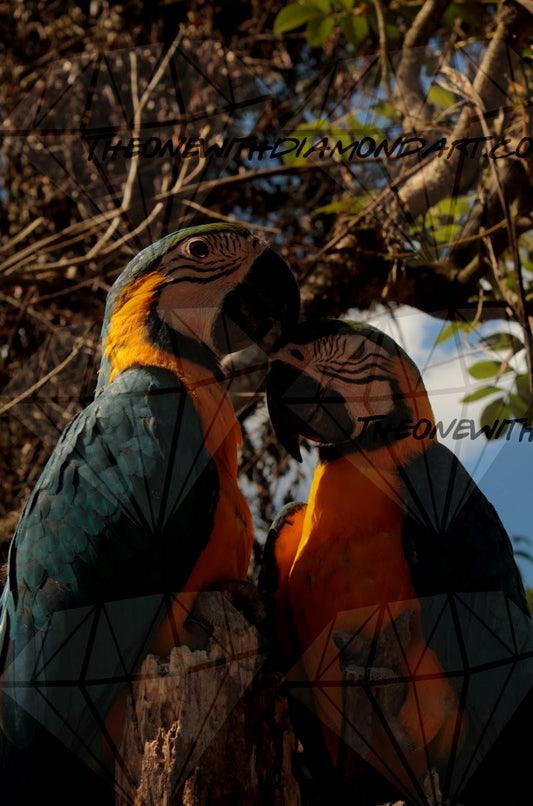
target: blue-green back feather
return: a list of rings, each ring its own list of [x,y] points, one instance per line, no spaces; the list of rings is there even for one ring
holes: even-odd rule
[[[181,590],[209,539],[218,495],[218,478],[215,463],[206,450],[200,420],[185,388],[171,372],[153,367],[131,369],[121,374],[76,418],[62,436],[26,506],[10,550],[8,583],[3,594],[3,675],[11,687],[3,704],[2,726],[15,740],[24,742],[28,722],[20,710],[12,707],[14,677],[28,681],[35,677],[44,636],[54,652],[72,626],[53,615],[68,608],[76,619],[82,608],[108,607],[110,601],[152,596],[151,606],[127,604],[122,615],[117,609],[115,640],[120,647],[120,660],[108,662],[107,675],[123,677],[145,651],[165,613],[160,610],[161,594]],[[98,692],[98,711],[104,713],[117,695],[117,686],[107,685]],[[94,649],[95,659],[109,654],[108,639]],[[36,702],[25,701],[26,689],[19,692],[24,708],[31,712]],[[83,645],[72,644],[74,653],[82,653]],[[63,650],[62,667],[68,661]]]

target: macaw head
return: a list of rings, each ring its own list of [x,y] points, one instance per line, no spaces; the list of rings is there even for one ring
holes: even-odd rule
[[[215,371],[220,359],[253,343],[266,346],[274,340],[268,334],[283,334],[298,321],[300,300],[297,282],[287,263],[259,237],[247,228],[232,224],[209,224],[175,232],[142,250],[127,266],[114,283],[108,295],[102,332],[103,355],[97,392],[119,372],[135,363],[165,363],[165,357],[184,356]]]
[[[406,353],[394,340],[378,329],[366,324],[332,319],[300,324],[274,347],[267,387],[267,399],[271,419],[278,437],[289,453],[300,462],[299,436],[320,444],[322,456],[325,448],[332,448],[335,455],[360,451],[369,452],[410,439],[416,443],[419,433],[426,437],[433,424],[433,416],[427,394],[418,369]],[[420,423],[430,424],[421,429]]]

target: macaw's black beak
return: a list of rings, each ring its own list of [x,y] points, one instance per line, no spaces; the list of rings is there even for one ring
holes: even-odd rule
[[[295,277],[287,263],[272,249],[266,248],[255,261],[243,281],[226,296],[219,316],[214,327],[213,340],[218,351],[224,355],[240,350],[254,343],[269,353],[276,338],[284,334],[297,323],[300,309],[300,295]]]
[[[340,393],[324,388],[319,381],[311,377],[301,370],[280,360],[275,359],[272,363],[267,383],[267,404],[272,423],[279,440],[293,458],[302,462],[299,444],[299,435],[321,444],[335,444],[349,440],[354,426],[344,398]]]

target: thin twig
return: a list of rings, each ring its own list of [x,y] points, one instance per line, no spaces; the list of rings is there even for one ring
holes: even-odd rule
[[[388,99],[392,104],[392,93],[390,85],[390,76],[388,60],[388,42],[386,28],[385,17],[383,7],[381,0],[373,0],[376,12],[378,23],[381,67],[382,65],[382,72],[383,84]]]
[[[53,377],[61,372],[77,355],[85,345],[85,335],[77,338],[74,343],[71,353],[61,362],[49,372],[43,376],[34,384],[9,402],[0,407],[0,416],[4,414],[12,408],[33,394],[41,388]]]
[[[181,31],[175,38],[145,90],[139,99],[139,94],[137,68],[137,57],[134,51],[130,51],[131,81],[131,88],[133,111],[133,127],[131,136],[134,142],[138,140],[142,126],[142,114],[153,90],[156,87],[181,41]],[[127,178],[125,182],[120,206],[116,209],[114,218],[106,231],[86,256],[91,258],[100,253],[105,245],[113,236],[120,224],[124,213],[129,209],[135,180],[138,174],[139,160],[139,150],[134,148]]]
[[[184,199],[182,203],[187,206],[205,214],[215,219],[232,223],[241,224],[245,226],[249,226],[249,222],[229,216],[227,216],[209,209],[191,200]],[[279,234],[283,231],[279,228],[256,224],[254,222],[253,227],[254,230],[259,230],[275,234]]]
[[[8,241],[2,245],[0,245],[0,252],[4,252],[7,251],[33,232],[37,228],[43,223],[45,219],[43,217],[39,217],[33,221],[22,230],[14,236]]]

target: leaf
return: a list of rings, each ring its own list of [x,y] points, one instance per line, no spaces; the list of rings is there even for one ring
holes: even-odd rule
[[[456,101],[454,95],[448,90],[435,84],[433,84],[430,88],[427,96],[429,101],[438,106],[445,109],[453,106]]]
[[[345,213],[356,214],[364,208],[372,198],[372,194],[368,193],[362,193],[360,196],[353,198],[336,201],[317,208],[312,213],[316,215],[323,213],[327,214],[338,213]]]
[[[482,398],[492,394],[497,391],[502,391],[499,387],[495,386],[485,386],[476,390],[470,394],[462,398],[461,402],[467,403],[476,401]]]
[[[319,118],[318,119],[301,124],[285,135],[286,145],[286,153],[281,153],[284,163],[289,166],[300,165],[305,163],[308,152],[324,138],[329,135],[328,123],[325,119]],[[297,141],[292,143],[289,141]]]
[[[384,117],[392,121],[396,121],[398,118],[398,112],[392,105],[385,101],[379,101],[369,108],[378,116]]]
[[[401,36],[400,27],[396,24],[392,24],[386,23],[385,28],[386,36],[389,43],[395,43],[399,40]]]
[[[450,243],[460,232],[462,228],[461,224],[453,224],[452,223],[430,229],[430,231],[436,243]]]
[[[322,12],[317,8],[313,6],[293,3],[287,6],[280,11],[276,17],[274,22],[273,29],[273,34],[280,34],[298,27],[314,19],[322,17]]]
[[[334,26],[334,16],[329,16],[322,19],[311,20],[308,24],[306,32],[306,36],[308,43],[311,47],[317,47],[323,44],[331,32]]]
[[[478,379],[483,379],[496,376],[500,373],[502,362],[498,362],[490,360],[484,360],[475,363],[468,368],[469,374]],[[502,372],[506,373],[511,371],[511,367],[506,367]]]
[[[509,406],[512,411],[514,417],[518,419],[523,418],[527,415],[527,410],[529,406],[528,402],[524,400],[521,396],[514,393],[510,393],[508,397],[508,402]]]
[[[464,214],[468,214],[471,209],[471,203],[468,197],[463,195],[464,196],[448,197],[441,200],[430,208],[428,210],[426,214],[428,217],[437,214],[447,217],[452,216],[457,217]]]
[[[337,0],[337,5],[341,7],[345,10],[348,11],[352,11],[354,7],[355,1],[356,0]]]
[[[504,398],[500,397],[486,406],[481,415],[480,420],[481,426],[486,428],[491,432],[497,420],[501,421],[504,419],[513,419],[512,413],[505,404]],[[505,433],[506,429],[502,429],[498,438],[501,438]],[[494,433],[498,433],[499,429],[495,429]]]
[[[313,212],[315,215],[324,214],[330,214],[347,212],[351,212],[351,208],[352,202],[349,200],[340,200],[315,208]]]
[[[306,0],[306,5],[315,7],[321,11],[325,15],[330,14],[331,10],[331,5],[330,0]]]
[[[452,31],[456,26],[456,20],[457,18],[462,20],[475,30],[479,30],[480,20],[480,8],[478,3],[456,2],[450,4],[441,17],[441,21],[444,26]]]
[[[532,403],[531,399],[531,395],[529,385],[529,377],[527,373],[516,375],[515,383],[518,394],[527,405],[529,405]]]
[[[529,552],[527,552],[520,550],[516,550],[515,548],[514,553],[514,555],[523,559],[525,559],[531,562],[533,562],[533,558]]]
[[[435,345],[442,343],[452,337],[456,332],[467,332],[476,328],[476,326],[469,322],[461,321],[454,321],[443,328],[435,341]]]
[[[348,43],[358,48],[368,35],[369,30],[368,22],[365,16],[352,15],[350,16],[342,17],[340,21],[342,31]]]
[[[511,540],[515,556],[518,556],[533,562],[533,551],[529,547],[533,545],[531,537],[522,535],[512,535]],[[523,548],[519,548],[520,545]]]
[[[494,350],[512,350],[514,354],[521,350],[524,346],[522,341],[517,337],[507,332],[498,332],[482,337],[481,342],[487,349]]]
[[[360,138],[361,139],[366,136],[371,137],[375,140],[377,145],[383,139],[383,135],[375,125],[376,124],[369,124],[359,119],[356,114],[351,114],[346,117],[345,121],[352,137]]]
[[[513,535],[511,538],[512,542],[522,543],[526,542],[527,543],[532,544],[532,539],[530,536],[520,535]]]

